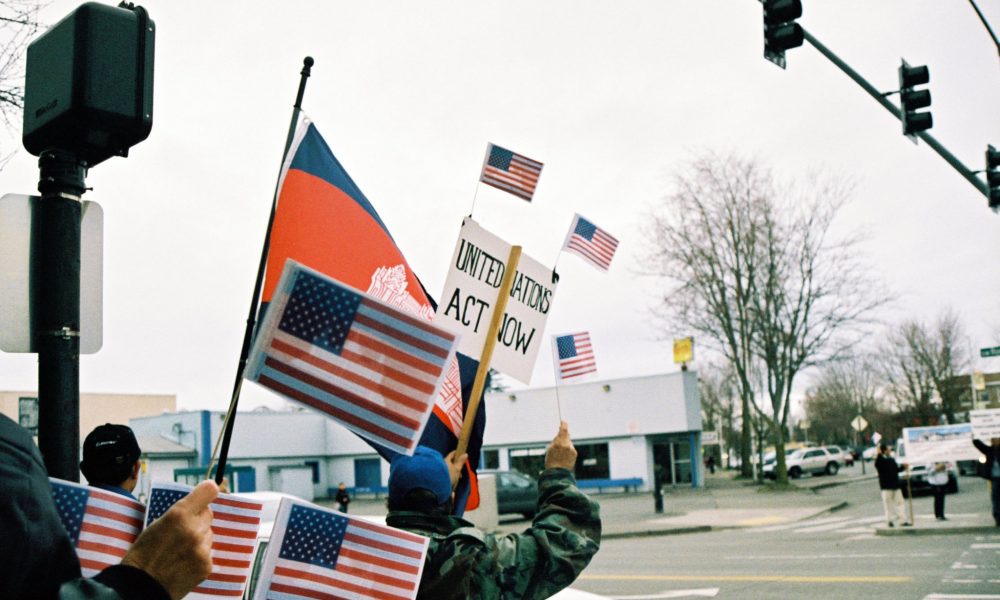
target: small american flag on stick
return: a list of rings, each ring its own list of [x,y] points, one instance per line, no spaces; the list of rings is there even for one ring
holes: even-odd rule
[[[49,478],[57,511],[79,557],[84,577],[92,577],[107,567],[118,564],[137,537],[142,527],[144,512],[142,504],[123,495],[67,481]],[[6,540],[8,544],[17,543],[13,540]],[[21,541],[30,545],[30,539]]]
[[[274,524],[274,534],[268,547],[254,600],[300,600],[323,598],[406,600],[416,598],[429,539],[411,533],[299,501],[285,498],[282,502]]]
[[[211,526],[213,537],[211,552],[213,566],[211,574],[186,597],[190,599],[225,597],[241,598],[246,586],[261,520],[263,505],[231,494],[220,494],[209,506],[212,512]],[[167,483],[156,483],[151,487],[147,521],[147,525],[164,514],[171,506],[189,493],[193,488],[184,485]]]
[[[587,331],[573,334],[558,335],[553,338],[554,348],[557,358],[557,374],[560,380],[568,379],[596,372],[596,362],[589,334]]]
[[[564,244],[563,249],[579,256],[602,271],[608,271],[618,244],[618,240],[577,213],[572,222]]]
[[[251,355],[247,377],[291,399],[324,412],[357,434],[397,452],[412,454],[434,405],[438,389],[452,359],[457,342],[456,335],[288,259]]]
[[[533,160],[496,145],[489,143],[486,157],[480,179],[484,183],[508,192],[527,201],[531,201],[544,163]]]

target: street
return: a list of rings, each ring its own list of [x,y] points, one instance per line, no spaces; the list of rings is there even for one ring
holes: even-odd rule
[[[612,597],[651,598],[706,597],[753,599],[807,597],[812,600],[853,598],[934,599],[1000,599],[1000,534],[980,534],[876,535],[876,527],[884,527],[876,481],[869,479],[817,491],[834,502],[847,501],[845,508],[797,522],[681,535],[609,539],[573,588]],[[983,481],[974,477],[961,477],[959,493],[947,497],[946,513],[956,519],[989,511],[989,502]],[[934,520],[931,497],[914,498],[915,530]],[[858,466],[835,477],[848,477]]]

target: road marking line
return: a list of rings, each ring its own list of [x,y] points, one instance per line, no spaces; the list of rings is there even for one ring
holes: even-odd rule
[[[893,559],[908,558],[932,558],[941,555],[937,552],[912,552],[910,553],[859,553],[815,554],[771,555],[757,555],[751,556],[741,555],[727,556],[723,560],[763,560],[767,561],[776,560],[830,560],[853,559],[872,559],[889,558]]]
[[[1000,543],[974,543],[970,546],[972,550],[973,549],[1000,549]]]
[[[992,594],[943,594],[935,593],[924,596],[924,600],[996,600],[1000,599],[1000,595]]]
[[[594,580],[648,581],[713,581],[736,582],[778,582],[801,583],[909,583],[914,579],[908,576],[801,576],[779,575],[633,575],[601,575],[584,573],[577,579]]]

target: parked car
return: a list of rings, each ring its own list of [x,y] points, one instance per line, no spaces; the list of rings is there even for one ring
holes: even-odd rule
[[[853,456],[850,451],[840,446],[827,446],[825,448],[832,457],[838,462],[838,466],[844,465],[845,466],[849,466],[853,465]]]
[[[862,457],[864,461],[869,462],[874,460],[878,452],[878,446],[873,446],[865,449],[862,453]]]
[[[787,455],[785,460],[788,474],[790,478],[796,479],[807,473],[818,475],[828,474],[833,475],[839,471],[839,464],[835,456],[831,455],[825,448],[799,448]],[[776,479],[776,462],[769,465],[765,465],[763,470],[765,476],[772,479]]]
[[[911,490],[914,497],[924,493],[931,493],[931,486],[927,479],[933,469],[934,463],[909,464],[909,485],[907,485],[906,475],[906,471],[901,473],[902,492],[904,497],[908,497]],[[951,462],[947,462],[948,482],[945,487],[946,493],[951,494],[958,492],[958,471],[956,465]]]
[[[537,509],[538,491],[537,482],[532,478],[517,471],[499,471],[485,470],[478,473],[483,474],[491,474],[495,476],[496,485],[498,514],[507,514],[518,513],[527,518],[533,518]]]

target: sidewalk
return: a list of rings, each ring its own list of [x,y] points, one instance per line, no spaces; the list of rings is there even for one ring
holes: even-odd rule
[[[662,514],[656,514],[653,495],[649,492],[592,494],[601,506],[604,539],[657,535],[666,535],[792,523],[844,508],[848,503],[815,494],[816,490],[874,478],[875,474],[828,477],[813,477],[796,480],[793,485],[799,490],[779,491],[733,478],[733,472],[720,472],[707,476],[705,488],[699,489],[687,487],[665,488]],[[876,535],[922,535],[972,533],[997,533],[989,514],[952,516],[946,521],[938,521],[918,514],[914,528],[876,528]],[[386,515],[385,499],[359,499],[351,503],[351,513],[370,515]],[[519,517],[502,516],[496,531],[504,533],[520,532],[528,527],[529,521]]]

